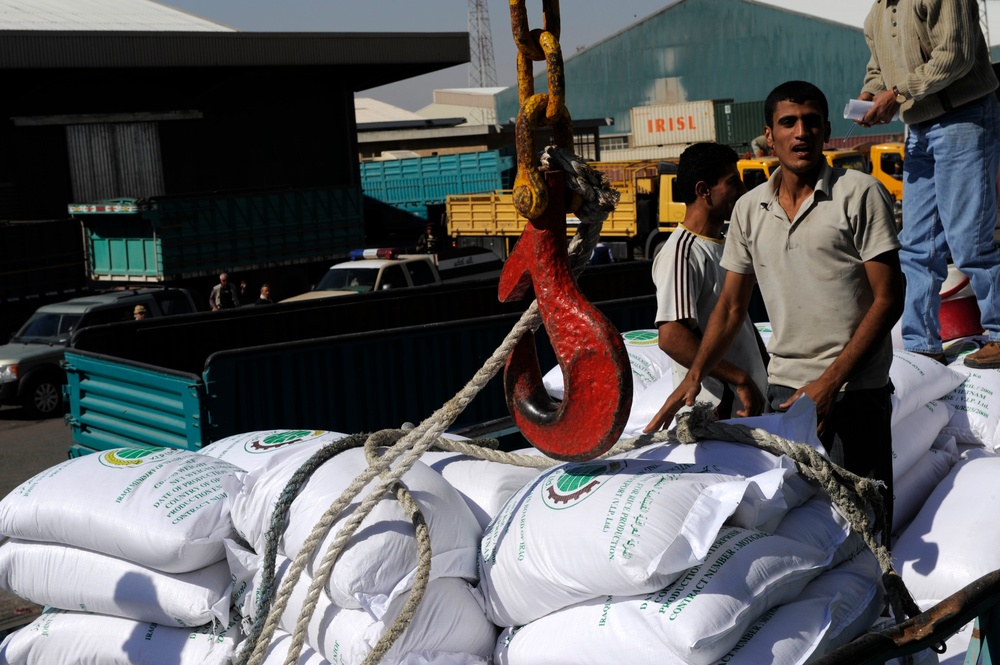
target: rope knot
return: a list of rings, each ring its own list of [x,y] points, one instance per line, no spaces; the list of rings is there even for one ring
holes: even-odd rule
[[[699,402],[692,410],[680,413],[676,416],[676,427],[675,434],[678,442],[684,444],[694,444],[700,440],[699,433],[704,431],[710,424],[717,421],[716,410],[712,404],[705,402]]]

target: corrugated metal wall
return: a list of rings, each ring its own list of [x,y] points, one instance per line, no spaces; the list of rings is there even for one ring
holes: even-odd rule
[[[74,202],[89,202],[104,199],[125,197],[140,198],[165,195],[157,124],[153,122],[99,123],[66,126],[66,132]]]
[[[802,79],[815,83],[828,95],[834,136],[843,136],[853,123],[841,117],[844,103],[859,93],[870,52],[859,29],[786,12],[745,0],[684,0],[638,24],[565,60],[566,104],[573,118],[614,117],[614,124],[606,133],[631,133],[630,111],[632,107],[683,102],[730,99],[737,103],[764,99],[773,87],[787,80]],[[511,88],[497,95],[498,118],[517,116],[517,89]],[[875,130],[856,129],[855,134],[903,130],[902,122]],[[535,78],[535,91],[546,91],[545,73]],[[564,14],[574,11],[571,3],[563,8]]]

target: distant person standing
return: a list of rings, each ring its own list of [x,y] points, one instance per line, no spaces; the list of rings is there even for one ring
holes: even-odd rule
[[[754,157],[762,157],[771,155],[771,149],[767,142],[765,135],[760,135],[752,140],[750,144],[751,151]]]
[[[230,283],[227,272],[219,275],[219,283],[214,286],[210,295],[209,304],[212,311],[224,309],[232,309],[240,306],[239,295],[236,286]]]
[[[997,176],[1000,165],[1000,110],[995,93],[999,83],[993,69],[988,44],[981,29],[978,3],[971,0],[879,0],[873,4],[864,24],[864,34],[871,54],[859,99],[874,103],[859,123],[867,127],[886,124],[898,113],[908,127],[903,165],[904,194],[903,198],[900,261],[906,280],[905,306],[901,321],[904,349],[943,360],[939,314],[941,285],[947,276],[949,254],[956,268],[969,277],[981,314],[981,323],[989,340],[982,349],[966,356],[965,365],[977,368],[1000,368],[1000,255],[992,238],[997,221]]]
[[[261,286],[259,298],[257,300],[255,304],[258,305],[262,305],[273,304],[273,300],[271,299],[270,292],[269,284],[266,283]]]
[[[417,252],[434,253],[438,252],[439,239],[435,231],[433,223],[428,222],[425,227],[425,231],[419,238],[417,244]]]

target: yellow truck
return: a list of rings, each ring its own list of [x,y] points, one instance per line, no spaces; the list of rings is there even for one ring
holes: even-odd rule
[[[684,217],[685,204],[675,199],[673,184],[676,176],[676,163],[664,161],[641,161],[637,162],[597,162],[590,164],[606,174],[621,194],[619,204],[603,224],[601,241],[611,249],[616,260],[651,257],[657,247]],[[447,233],[458,246],[484,246],[506,259],[528,221],[519,215],[514,207],[512,190],[499,190],[480,194],[449,195],[446,200]],[[573,236],[579,221],[575,216],[567,215],[567,236]]]

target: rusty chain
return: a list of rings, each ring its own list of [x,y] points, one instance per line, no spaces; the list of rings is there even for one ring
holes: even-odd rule
[[[518,168],[514,186],[514,205],[520,214],[529,219],[537,219],[548,206],[548,190],[536,163],[536,130],[540,127],[553,127],[557,146],[570,152],[573,147],[573,133],[571,116],[565,105],[565,81],[562,54],[559,38],[561,27],[558,0],[543,0],[543,29],[529,30],[525,0],[509,0],[513,38],[518,49],[517,62],[518,91],[520,107],[517,119],[515,140]],[[547,70],[548,93],[534,94],[533,65],[534,61],[545,61]]]

